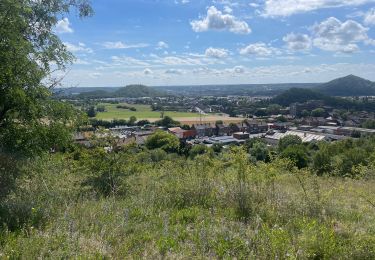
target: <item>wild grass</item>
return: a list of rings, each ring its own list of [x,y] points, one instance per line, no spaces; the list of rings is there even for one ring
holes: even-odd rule
[[[95,186],[83,185],[87,180],[97,174],[92,172],[93,168],[68,156],[56,155],[28,164],[25,176],[17,181],[17,189],[3,202],[1,219],[4,224],[0,234],[0,257],[32,259],[37,258],[168,258],[227,258],[250,259],[375,259],[375,207],[371,204],[375,199],[375,183],[374,179],[360,180],[315,176],[307,170],[297,170],[286,160],[276,160],[269,164],[252,164],[241,150],[235,150],[218,156],[206,155],[198,156],[193,160],[170,155],[156,161],[144,159],[152,153],[147,151],[140,153],[129,152],[118,154],[124,174],[114,180],[119,186],[126,187],[126,191],[103,196]],[[88,161],[94,155],[86,154],[81,157]]]

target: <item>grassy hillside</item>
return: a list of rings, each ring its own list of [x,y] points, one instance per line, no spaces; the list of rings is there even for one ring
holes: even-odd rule
[[[48,156],[25,165],[26,174],[17,183],[17,189],[1,206],[1,219],[4,223],[0,235],[0,257],[31,259],[40,258],[149,258],[153,259],[198,258],[276,259],[375,259],[375,179],[358,180],[329,177],[316,177],[307,170],[297,170],[286,160],[276,160],[269,164],[259,163],[255,165],[249,162],[246,154],[237,149],[220,155],[204,155],[192,160],[172,154],[168,155],[158,150],[150,151],[129,147],[125,152],[107,154],[96,150],[88,151],[82,150],[69,154]]]

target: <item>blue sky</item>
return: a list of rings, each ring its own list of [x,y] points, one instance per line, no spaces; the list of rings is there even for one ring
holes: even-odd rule
[[[88,87],[123,86],[130,84],[165,85],[233,84],[258,83],[313,82],[322,82],[352,73],[375,81],[375,0],[260,0],[256,1],[196,0],[92,0],[95,16],[81,20],[73,11],[69,16],[62,16],[55,29],[67,47],[77,58],[65,76],[62,86],[69,87],[73,86]]]

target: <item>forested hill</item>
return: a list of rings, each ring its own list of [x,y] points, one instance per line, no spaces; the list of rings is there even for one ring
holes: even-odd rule
[[[121,88],[115,92],[115,95],[119,97],[127,97],[131,98],[144,97],[148,97],[165,96],[166,94],[162,91],[157,90],[153,88],[142,85],[128,85],[127,87]]]
[[[165,92],[157,90],[153,88],[142,85],[128,85],[128,86],[121,88],[120,88],[115,91],[109,91],[103,90],[103,89],[80,93],[77,97],[82,98],[103,98],[120,97],[131,98],[150,97],[165,96],[166,94]]]
[[[375,83],[371,81],[352,75],[347,76],[333,80],[329,82],[316,87],[313,89],[326,95],[333,96],[370,96],[375,95]]]
[[[291,88],[291,89],[285,91],[274,98],[272,99],[272,103],[278,104],[284,106],[288,106],[293,103],[303,103],[310,100],[323,100],[327,98],[325,95],[310,89],[295,88]]]

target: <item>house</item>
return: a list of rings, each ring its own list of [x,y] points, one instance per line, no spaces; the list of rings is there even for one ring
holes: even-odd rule
[[[169,133],[173,134],[179,138],[180,139],[188,139],[195,138],[197,135],[197,131],[195,129],[189,130],[185,130],[179,127],[175,127],[173,128],[169,128],[168,131]]]
[[[197,125],[194,125],[193,128],[196,132],[196,136],[200,137],[209,136],[209,137],[214,135],[216,130],[217,129],[210,125],[212,124],[201,124]]]
[[[242,140],[246,140],[250,138],[250,134],[246,132],[236,132],[238,133],[234,133],[233,136],[235,139]]]
[[[228,125],[222,124],[217,124],[216,127],[216,134],[217,136],[221,136],[230,135],[231,131],[230,127]]]
[[[251,134],[253,134],[264,133],[268,131],[268,124],[262,121],[250,120],[252,121],[246,120],[245,119],[244,124],[246,128],[246,131]]]

